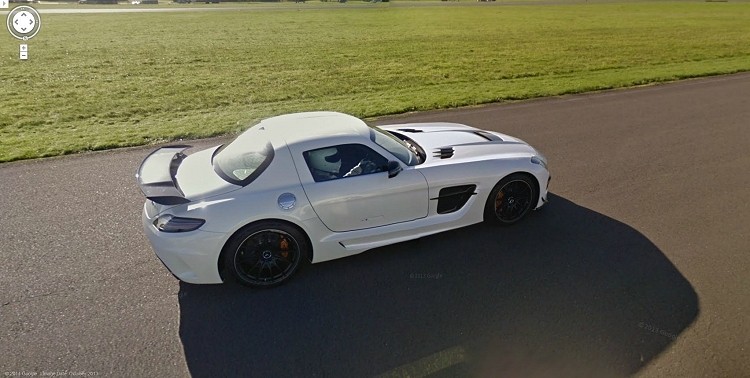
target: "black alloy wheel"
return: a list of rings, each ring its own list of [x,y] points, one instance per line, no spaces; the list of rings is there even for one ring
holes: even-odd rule
[[[535,183],[531,177],[525,174],[512,174],[501,180],[493,189],[487,201],[485,212],[485,220],[489,220],[504,225],[510,225],[518,222],[534,207],[538,196]]]
[[[308,262],[309,247],[303,234],[295,228],[280,222],[263,222],[243,229],[231,239],[227,246],[227,255],[225,259],[225,266],[238,282],[249,287],[265,288],[277,286],[287,281],[303,265]]]

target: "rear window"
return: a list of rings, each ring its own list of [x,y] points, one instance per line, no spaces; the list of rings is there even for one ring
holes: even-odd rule
[[[265,136],[264,130],[256,125],[237,137],[236,139],[227,145],[220,147],[213,158],[213,164],[214,170],[222,179],[236,185],[244,186],[248,184],[261,174],[270,163],[274,155],[273,148],[271,144]]]

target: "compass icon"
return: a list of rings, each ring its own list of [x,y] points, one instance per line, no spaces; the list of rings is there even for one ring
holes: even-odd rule
[[[18,6],[9,12],[7,18],[7,26],[10,33],[16,38],[24,40],[28,40],[34,37],[39,32],[41,25],[41,18],[38,12],[33,7],[27,6]]]

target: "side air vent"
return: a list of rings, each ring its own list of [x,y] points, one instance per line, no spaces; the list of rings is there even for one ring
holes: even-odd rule
[[[467,203],[471,196],[475,195],[476,185],[462,185],[460,186],[448,187],[442,188],[439,192],[439,197],[431,199],[433,200],[438,199],[437,210],[437,214],[448,214],[459,210]]]
[[[435,150],[433,156],[441,159],[445,159],[453,157],[454,153],[454,149],[451,147],[444,147]]]
[[[420,133],[424,131],[419,129],[405,128],[401,128],[403,129],[398,129],[399,131],[411,133]]]

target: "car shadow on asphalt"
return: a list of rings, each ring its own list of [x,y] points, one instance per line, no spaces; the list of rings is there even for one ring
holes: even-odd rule
[[[479,225],[377,249],[356,256],[310,266],[285,285],[271,290],[252,290],[233,284],[203,286],[180,283],[180,334],[189,370],[194,377],[237,375],[259,377],[302,376],[579,376],[623,376],[635,373],[664,350],[698,317],[699,300],[691,285],[647,237],[625,224],[552,194],[550,205],[510,228]]]

